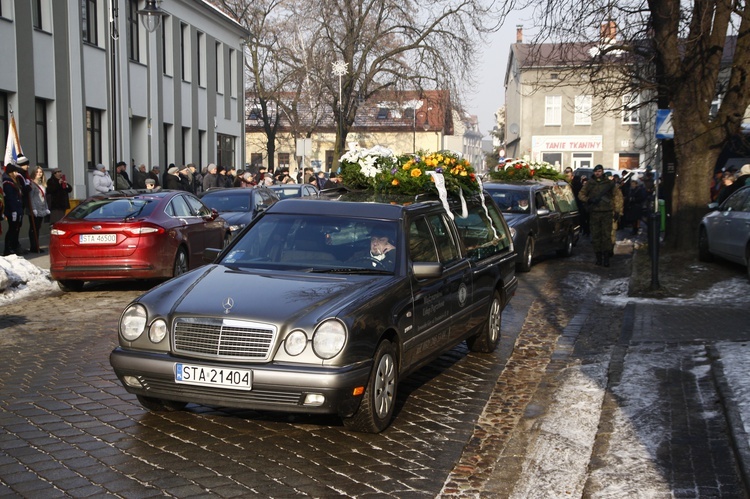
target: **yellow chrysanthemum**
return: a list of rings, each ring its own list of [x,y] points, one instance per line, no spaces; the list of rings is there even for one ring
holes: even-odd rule
[[[469,174],[465,171],[462,171],[460,174],[460,176],[466,176]]]
[[[411,171],[411,176],[414,177],[418,177],[422,175],[422,173],[420,169],[416,168]]]

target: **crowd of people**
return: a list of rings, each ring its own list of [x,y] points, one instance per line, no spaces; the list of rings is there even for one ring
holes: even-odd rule
[[[88,195],[106,194],[111,191],[136,189],[153,190],[167,189],[188,191],[197,195],[212,188],[269,186],[279,184],[309,183],[320,189],[335,188],[339,180],[334,172],[329,177],[308,167],[292,176],[288,167],[279,168],[272,174],[263,166],[245,170],[238,170],[233,167],[223,167],[212,163],[199,171],[193,163],[179,167],[171,163],[163,173],[158,165],[147,170],[146,164],[131,165],[132,179],[129,174],[127,162],[121,161],[116,164],[114,177],[103,163],[97,164],[93,170]],[[45,252],[39,245],[40,229],[44,223],[54,224],[71,208],[69,196],[73,189],[60,169],[53,169],[48,179],[42,166],[29,169],[29,159],[20,155],[14,164],[7,164],[2,175],[3,188],[0,197],[0,218],[7,221],[3,256]],[[29,249],[20,246],[21,229],[24,223],[24,216],[28,219]]]
[[[596,256],[596,265],[609,267],[609,260],[613,253],[617,229],[629,229],[633,235],[639,235],[641,221],[652,208],[655,195],[655,179],[652,171],[648,168],[642,178],[638,178],[634,173],[623,169],[622,176],[605,174],[603,165],[596,165],[590,179],[584,175],[574,176],[572,168],[566,168],[565,173],[566,179],[570,182],[578,202],[582,225],[582,234],[591,236],[592,245]]]
[[[2,177],[3,188],[0,203],[2,216],[8,222],[4,242],[3,257],[13,254],[22,255],[30,252],[39,254],[44,252],[39,243],[40,230],[44,222],[56,223],[70,207],[69,196],[73,189],[67,182],[61,169],[53,169],[48,179],[40,165],[30,169],[29,160],[24,156],[19,156],[15,163],[6,165]],[[24,217],[28,217],[28,237],[30,245],[29,250],[20,246],[20,237]]]

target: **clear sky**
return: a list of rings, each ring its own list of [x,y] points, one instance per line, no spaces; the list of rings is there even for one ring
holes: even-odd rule
[[[487,138],[495,123],[494,115],[498,108],[504,104],[505,100],[504,80],[510,46],[516,39],[516,25],[524,25],[524,38],[527,43],[530,39],[531,27],[528,11],[516,11],[509,16],[501,29],[490,37],[489,44],[479,55],[476,75],[477,85],[475,94],[466,94],[466,102],[469,113],[478,116],[480,132]]]

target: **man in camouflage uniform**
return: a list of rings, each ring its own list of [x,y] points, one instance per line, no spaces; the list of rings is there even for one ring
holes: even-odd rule
[[[602,165],[596,165],[592,177],[580,191],[579,198],[582,202],[586,203],[590,218],[590,226],[592,243],[596,256],[596,264],[608,267],[610,256],[613,250],[612,232],[613,222],[613,202],[615,195],[616,186],[614,182],[605,176]]]

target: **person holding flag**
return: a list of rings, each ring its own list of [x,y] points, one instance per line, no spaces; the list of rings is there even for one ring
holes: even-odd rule
[[[4,214],[8,222],[8,229],[5,240],[3,256],[8,256],[12,254],[22,255],[28,252],[20,247],[19,237],[23,219],[24,208],[23,197],[24,199],[23,180],[19,178],[19,168],[10,163],[6,167],[5,172],[2,177],[3,191],[5,201]]]

